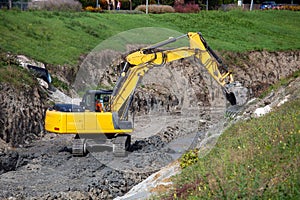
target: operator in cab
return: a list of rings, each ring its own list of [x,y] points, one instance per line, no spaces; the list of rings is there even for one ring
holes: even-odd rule
[[[98,100],[96,100],[96,106],[95,104],[96,110],[96,112],[103,112],[103,108],[102,103]]]

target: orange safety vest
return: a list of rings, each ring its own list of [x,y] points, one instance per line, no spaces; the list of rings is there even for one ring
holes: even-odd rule
[[[97,103],[96,104],[96,111],[98,112],[102,112],[103,110],[102,104],[99,102]]]

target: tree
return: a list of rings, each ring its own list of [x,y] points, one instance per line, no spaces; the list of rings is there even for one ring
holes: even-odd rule
[[[82,5],[82,7],[93,6],[91,7],[96,7],[96,3],[98,3],[96,1],[98,0],[79,0],[79,1]]]
[[[176,0],[159,0],[159,3],[163,5],[167,5],[174,6],[174,2],[175,4]]]

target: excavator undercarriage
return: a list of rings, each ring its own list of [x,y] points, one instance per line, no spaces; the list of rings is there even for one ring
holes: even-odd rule
[[[72,148],[72,152],[73,156],[84,156],[89,152],[97,152],[112,151],[115,157],[122,157],[126,156],[130,148],[131,140],[131,135],[127,134],[116,135],[113,137],[95,137],[95,134],[91,134],[90,136],[84,135],[79,135],[77,134],[74,139],[73,141]],[[99,134],[96,135],[99,136]]]

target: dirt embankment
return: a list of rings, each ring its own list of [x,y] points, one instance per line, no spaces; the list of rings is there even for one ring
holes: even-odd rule
[[[32,87],[24,84],[24,87],[20,88],[16,88],[9,84],[0,84],[0,137],[3,142],[12,147],[19,147],[19,145],[28,144],[34,139],[40,138],[42,136],[44,123],[43,122],[44,115],[45,109],[44,102],[46,102],[46,94],[40,90],[39,86]]]
[[[145,179],[151,170],[147,170],[143,173],[126,173],[111,168],[92,155],[85,158],[73,158],[70,154],[70,138],[57,136],[49,134],[40,139],[44,115],[46,98],[37,87],[24,89],[17,91],[9,84],[0,86],[0,131],[0,150],[0,178],[0,198],[15,197],[19,198],[54,199],[69,199],[73,198],[90,199],[109,199],[123,195],[136,184]],[[173,121],[178,117],[191,112],[190,107],[198,107],[197,116],[201,116],[201,123],[194,121],[188,123],[199,123],[199,130],[204,130],[216,121],[218,116],[212,114],[212,110],[203,109],[224,100],[222,94],[207,75],[197,66],[189,66],[190,61],[186,61],[173,63],[167,68],[154,69],[154,73],[150,73],[145,77],[141,87],[137,90],[133,107],[140,117],[148,116],[155,111],[162,111],[175,114],[160,123],[172,122],[166,128],[159,131],[159,133],[147,139],[136,139],[133,143],[132,156],[122,162],[129,167],[143,171],[143,167],[149,168],[154,162],[156,167],[164,165],[167,157],[146,157],[140,158],[142,154],[150,152],[170,151],[165,146],[188,130],[189,126],[181,126]],[[252,52],[245,54],[227,53],[223,55],[227,64],[233,71],[236,79],[252,90],[251,96],[258,96],[270,85],[300,69],[300,51],[292,52]],[[91,69],[87,68],[85,74],[86,80],[81,78],[79,82],[86,81],[98,82],[100,70]],[[8,146],[17,146],[24,144],[24,148],[9,149]],[[76,78],[62,78],[62,80],[76,80]],[[37,139],[34,143],[30,143],[32,138]],[[149,166],[143,166],[143,162],[148,163]],[[108,69],[107,73],[114,73]],[[101,158],[108,158],[104,154]],[[146,130],[143,126],[140,130]],[[65,74],[75,74],[71,72]],[[18,109],[14,105],[19,105]],[[109,81],[114,82],[113,78]]]
[[[260,52],[251,52],[248,54],[231,53],[227,53],[223,56],[226,57],[226,61],[234,73],[235,79],[241,82],[245,87],[249,88],[252,96],[257,97],[271,85],[277,82],[281,79],[292,75],[296,71],[300,70],[300,51],[278,52],[271,52],[264,51]]]

